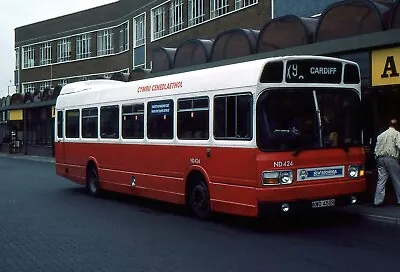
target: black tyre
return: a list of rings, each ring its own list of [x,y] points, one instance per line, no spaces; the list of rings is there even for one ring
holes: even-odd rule
[[[207,219],[211,216],[210,199],[209,192],[207,186],[202,178],[195,177],[189,184],[189,187],[187,193],[188,206],[192,214],[196,217],[203,220]]]
[[[98,173],[96,167],[92,166],[89,166],[87,171],[86,186],[87,189],[89,193],[93,196],[98,196],[100,193],[100,185]]]

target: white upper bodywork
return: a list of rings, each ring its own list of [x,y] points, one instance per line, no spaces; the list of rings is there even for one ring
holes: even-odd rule
[[[261,84],[259,80],[264,67],[267,62],[281,60],[285,61],[295,59],[316,59],[339,60],[335,58],[315,56],[289,56],[287,57],[278,57],[251,61],[186,72],[129,82],[125,82],[109,80],[92,80],[79,82],[68,84],[62,88],[61,92],[57,100],[56,109],[79,108],[83,106],[109,104],[113,103],[118,104],[137,99],[144,99],[160,97],[161,98],[179,94],[187,94],[200,93],[204,92],[204,95],[221,90],[227,91],[233,89],[237,90],[241,89],[254,92],[257,86],[262,85],[263,89],[268,85],[276,87],[281,86],[289,86],[284,83],[273,83]],[[291,82],[290,87],[304,87],[306,84],[292,84]],[[322,84],[326,87],[339,87],[338,84]],[[353,62],[339,59],[342,63],[357,64]],[[308,83],[307,86],[321,86],[321,84],[312,84]],[[354,88],[358,91],[360,86],[354,84]]]

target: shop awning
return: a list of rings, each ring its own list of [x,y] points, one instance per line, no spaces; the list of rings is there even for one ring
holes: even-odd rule
[[[173,61],[175,56],[176,48],[169,48],[159,47],[161,48],[157,48],[152,51],[152,73],[164,71],[172,69],[173,65]]]
[[[390,16],[392,4],[389,3],[377,2],[366,0],[347,0],[333,4],[325,10],[319,19],[319,21],[315,35],[315,42],[319,42],[323,41],[336,39],[382,31],[386,29]]]
[[[260,31],[258,30],[240,28],[236,28],[225,31],[219,34],[215,40],[212,48],[211,57],[211,61],[218,61],[226,59],[245,56],[253,54],[256,52],[256,47],[258,36]]]
[[[194,39],[185,41],[178,47],[175,55],[173,67],[176,68],[184,67],[194,65],[207,63],[209,61],[212,48],[213,44],[213,40]]]
[[[270,51],[308,44],[313,41],[314,34],[318,21],[316,18],[301,18],[294,15],[287,15],[270,20],[263,28],[260,33],[257,44],[257,53]]]

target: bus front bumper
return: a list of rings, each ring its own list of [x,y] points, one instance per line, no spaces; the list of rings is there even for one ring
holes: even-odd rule
[[[335,182],[323,184],[312,184],[301,186],[295,186],[295,188],[278,188],[273,197],[267,197],[271,192],[266,193],[263,189],[258,191],[258,216],[264,216],[274,214],[282,214],[302,211],[321,210],[328,208],[330,208],[358,204],[362,201],[365,190],[365,179],[356,180],[341,182]]]

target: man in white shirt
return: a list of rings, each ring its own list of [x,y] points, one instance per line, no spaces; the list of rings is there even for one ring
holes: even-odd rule
[[[377,141],[375,149],[375,155],[377,163],[378,178],[374,200],[374,206],[380,206],[383,204],[385,196],[385,186],[389,175],[393,183],[395,189],[397,200],[397,204],[400,205],[400,167],[399,163],[400,147],[400,133],[397,129],[398,123],[396,119],[392,119],[389,124],[389,128],[383,132],[377,137]]]

